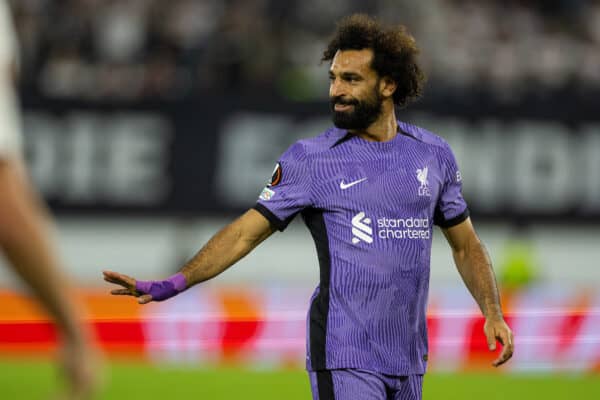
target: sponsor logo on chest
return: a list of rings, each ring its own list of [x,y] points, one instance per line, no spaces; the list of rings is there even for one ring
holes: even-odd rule
[[[413,240],[427,240],[431,238],[430,223],[429,218],[417,218],[413,217],[396,219],[384,217],[379,217],[375,218],[375,226],[372,226],[373,219],[367,215],[363,210],[352,217],[351,221],[352,243],[357,246],[361,241],[368,244],[373,243],[375,237],[384,240],[404,239]]]

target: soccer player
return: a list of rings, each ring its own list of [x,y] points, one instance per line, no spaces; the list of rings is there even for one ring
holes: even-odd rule
[[[85,326],[81,323],[79,310],[70,297],[70,286],[50,239],[49,226],[49,218],[43,204],[29,183],[22,158],[20,146],[20,126],[19,115],[14,88],[14,76],[17,71],[16,40],[8,6],[5,0],[0,1],[0,251],[6,257],[8,264],[27,284],[55,321],[61,335],[62,343],[61,366],[69,384],[65,399],[77,400],[88,399],[95,393],[98,381],[96,370],[99,366],[95,350],[91,347],[90,334]]]
[[[495,350],[497,340],[505,346],[493,366],[504,364],[513,354],[513,336],[504,320],[491,263],[471,223],[466,203],[461,194],[461,176],[450,148],[443,139],[423,129],[396,119],[395,106],[405,106],[421,95],[424,78],[416,59],[418,51],[414,39],[401,27],[387,27],[365,15],[353,15],[342,20],[322,59],[330,62],[330,102],[335,126],[315,138],[302,140],[292,145],[280,158],[270,182],[253,208],[215,235],[179,273],[163,281],[141,281],[115,272],[105,271],[105,280],[123,286],[112,294],[138,296],[140,303],[165,300],[189,287],[218,275],[277,230],[283,231],[296,214],[301,214],[315,241],[320,268],[320,283],[312,298],[307,320],[307,362],[313,397],[320,400],[391,399],[421,399],[422,381],[428,359],[426,319],[432,230],[434,224],[440,226],[450,245],[459,272],[486,319],[484,331],[490,350]]]

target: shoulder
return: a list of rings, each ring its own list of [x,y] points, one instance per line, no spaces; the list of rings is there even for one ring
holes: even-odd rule
[[[439,150],[450,150],[449,144],[441,137],[436,134],[421,127],[404,122],[398,120],[398,124],[403,133],[426,145],[430,146]]]
[[[410,124],[404,122],[398,121],[400,129],[407,135],[413,138],[422,144],[422,145],[427,147],[427,151],[434,155],[434,156],[438,161],[440,168],[447,171],[454,171],[458,169],[453,151],[447,141],[441,137],[423,128]]]
[[[346,131],[333,127],[332,127],[314,137],[303,139],[296,143],[303,146],[307,154],[315,154],[320,153],[326,151],[330,149],[341,139],[346,136]]]
[[[303,158],[304,159],[311,158],[332,148],[339,140],[345,136],[345,131],[333,127],[314,137],[302,139],[292,144],[286,152],[285,154],[293,157],[297,159]]]

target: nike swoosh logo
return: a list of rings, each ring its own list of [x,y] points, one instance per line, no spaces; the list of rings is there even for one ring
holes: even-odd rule
[[[351,182],[346,184],[343,180],[340,183],[340,187],[343,191],[344,190],[362,182],[367,180],[367,178],[363,178],[356,181]]]

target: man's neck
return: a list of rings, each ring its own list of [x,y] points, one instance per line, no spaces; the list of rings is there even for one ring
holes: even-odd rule
[[[393,105],[390,107],[383,107],[380,117],[365,130],[359,131],[351,131],[351,133],[367,141],[384,142],[391,140],[396,136],[398,128]]]

